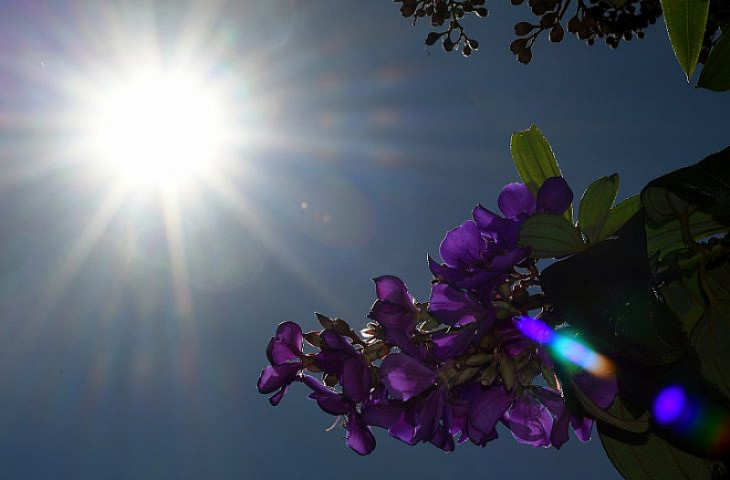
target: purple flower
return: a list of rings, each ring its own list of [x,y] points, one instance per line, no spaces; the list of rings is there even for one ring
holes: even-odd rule
[[[484,446],[488,442],[499,437],[495,428],[497,423],[513,402],[513,394],[500,385],[486,387],[479,384],[472,384],[469,389],[465,391],[461,398],[468,402],[468,407],[466,427],[466,432],[470,440],[477,445]]]
[[[496,252],[483,236],[475,222],[468,220],[458,227],[449,231],[446,235],[439,248],[440,254],[445,263],[441,265],[429,257],[429,267],[434,275],[440,282],[444,282],[460,288],[486,290],[490,293],[494,286],[502,281],[506,272],[512,267],[511,263],[506,268],[493,268],[491,262]],[[489,295],[485,295],[485,299],[489,300]]]
[[[363,409],[363,421],[368,424],[385,428],[391,436],[411,445],[421,442],[430,442],[443,450],[450,451],[454,449],[454,443],[443,420],[445,411],[446,391],[445,385],[440,385],[431,390],[424,396],[418,396],[410,397],[408,402],[397,400],[385,399],[365,405]]]
[[[366,400],[370,387],[370,374],[368,365],[362,357],[352,345],[349,339],[341,336],[330,330],[324,330],[320,336],[323,344],[322,351],[314,356],[315,365],[325,373],[337,376],[345,394],[357,403]]]
[[[322,384],[316,379],[310,376],[304,376],[302,381],[313,390],[309,397],[317,402],[321,409],[327,413],[334,415],[342,415],[345,417],[346,439],[347,445],[357,453],[361,455],[367,455],[373,451],[376,444],[375,439],[370,428],[364,423],[361,415],[356,406],[356,402],[345,394],[335,392]]]
[[[278,326],[275,336],[270,340],[266,352],[271,365],[265,367],[258,380],[257,387],[260,393],[265,394],[276,392],[268,401],[275,407],[282,399],[291,383],[296,380],[304,365],[300,359],[303,355],[302,349],[303,343],[302,331],[299,325],[293,322],[284,322]]]
[[[270,341],[266,351],[268,359],[272,365],[277,365],[299,359],[303,354],[302,350],[303,344],[303,337],[301,327],[297,324],[293,322],[284,322],[279,325],[275,335]]]
[[[428,309],[443,324],[454,326],[462,326],[483,320],[488,317],[488,311],[484,306],[469,293],[455,288],[445,284],[437,284],[432,287],[432,291]]]
[[[554,421],[550,437],[550,441],[554,447],[559,448],[568,440],[568,426],[572,427],[580,441],[586,442],[590,439],[593,420],[589,418],[575,415],[568,409],[560,392],[546,387],[534,386],[532,390],[533,395],[554,415]],[[599,407],[605,409],[611,405],[618,391],[617,383],[615,376],[603,377],[592,376],[588,371],[581,371],[572,377],[576,385]]]
[[[526,391],[516,399],[511,407],[504,415],[504,422],[511,431],[513,436],[518,442],[538,447],[538,446],[545,447],[549,446],[551,442],[551,434],[553,427],[553,417],[549,409]]]
[[[455,333],[449,333],[441,332],[432,334],[431,338],[432,342],[431,354],[436,360],[444,362],[459,356],[478,338],[476,329],[463,329]]]
[[[402,280],[394,276],[382,276],[375,279],[377,299],[367,316],[376,321],[382,326],[386,340],[393,345],[398,346],[401,350],[414,356],[421,357],[425,355],[423,349],[413,344],[410,337],[414,331],[418,320],[417,311],[413,297],[411,296]]]

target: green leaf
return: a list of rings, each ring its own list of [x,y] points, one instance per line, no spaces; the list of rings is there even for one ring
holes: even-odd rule
[[[713,479],[716,472],[724,470],[724,465],[686,451],[671,444],[666,440],[653,433],[635,434],[614,428],[604,422],[598,421],[597,427],[600,438],[606,453],[616,469],[628,480],[662,480]],[[638,419],[622,403],[621,399],[618,395],[608,411],[614,415],[629,421]]]
[[[561,176],[562,174],[549,143],[542,133],[536,126],[532,125],[529,129],[513,133],[511,137],[510,148],[514,163],[522,180],[535,197],[540,187],[547,178]],[[572,204],[564,214],[567,220],[572,223]]]
[[[700,51],[707,21],[710,0],[661,0],[661,4],[669,37],[675,54],[689,81],[696,66]]]
[[[726,31],[712,49],[699,77],[697,86],[718,92],[730,90],[730,34]]]
[[[619,178],[617,174],[612,174],[614,175],[601,177],[592,183],[585,191],[581,199],[578,221],[578,226],[586,235],[590,244],[594,243],[603,239],[599,235],[608,216],[609,212],[615,201],[619,184]]]
[[[602,226],[601,230],[598,234],[598,238],[602,240],[607,238],[612,235],[617,231],[632,217],[638,212],[641,206],[639,195],[635,195],[624,200],[610,210],[605,221]]]
[[[521,228],[519,240],[519,245],[532,248],[531,256],[537,258],[549,258],[567,255],[580,251],[586,248],[579,230],[562,216],[551,214],[537,214],[525,221]]]

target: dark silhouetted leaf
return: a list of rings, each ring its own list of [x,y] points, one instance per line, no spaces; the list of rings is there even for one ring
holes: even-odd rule
[[[634,480],[676,480],[701,479],[710,480],[714,478],[714,473],[719,468],[725,468],[722,464],[686,451],[671,444],[666,440],[654,433],[647,433],[638,435],[612,428],[605,423],[597,422],[599,436],[605,450],[616,469],[627,479]],[[609,412],[628,421],[635,420],[636,416],[629,411],[623,404],[621,398],[617,397],[613,405],[609,408]]]
[[[651,280],[648,263],[643,215],[637,214],[616,233],[615,237],[598,243],[583,251],[544,269],[540,277],[543,289],[549,302],[555,306],[560,320],[570,323],[601,351],[612,356],[621,356],[639,364],[650,365],[666,364],[679,358],[682,353],[681,331],[675,318],[657,300],[651,291]]]
[[[675,171],[651,181],[643,190],[641,194],[641,199],[649,219],[658,225],[662,225],[675,218],[677,213],[687,209],[690,205],[695,209],[704,210],[714,215],[717,220],[727,222],[730,215],[730,146],[722,151],[711,155],[696,164]]]
[[[681,223],[677,220],[673,220],[658,228],[654,228],[648,225],[646,229],[647,241],[647,250],[650,257],[658,253],[662,257],[676,250],[686,248],[681,232]],[[692,237],[697,240],[715,234],[728,231],[728,225],[715,220],[712,214],[701,211],[696,211],[690,215],[688,221]]]
[[[690,341],[700,362],[700,369],[704,377],[724,394],[730,400],[730,262],[725,262],[724,264],[707,272],[707,289],[706,294],[709,301],[705,313],[697,323],[690,337]]]

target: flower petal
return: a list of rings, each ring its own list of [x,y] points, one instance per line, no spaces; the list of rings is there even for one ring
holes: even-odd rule
[[[474,330],[470,329],[465,329],[455,333],[436,333],[432,334],[432,348],[431,352],[433,357],[437,360],[445,362],[462,354],[468,348],[475,336]]]
[[[346,442],[348,446],[360,455],[367,455],[374,450],[376,442],[371,430],[368,426],[363,423],[356,411],[352,411],[347,419],[346,426]]]
[[[369,391],[370,383],[370,372],[367,365],[360,358],[348,358],[345,362],[342,368],[342,374],[340,380],[344,395],[356,402],[362,402],[366,400]]]
[[[448,266],[455,267],[464,267],[476,264],[481,260],[482,254],[486,248],[486,244],[479,231],[479,228],[474,221],[468,220],[458,227],[449,231],[441,243],[439,248],[440,254],[443,260]]]
[[[471,440],[478,439],[474,443],[482,445],[493,438],[496,433],[495,426],[499,420],[513,401],[513,395],[501,386],[484,387],[480,386],[473,392],[470,401],[468,415],[469,436]]]
[[[278,365],[270,365],[265,367],[260,376],[257,385],[258,391],[263,394],[268,394],[273,392],[292,383],[298,374],[303,368],[303,364],[299,363],[289,363]]]
[[[380,369],[380,376],[381,380],[385,385],[390,395],[400,400],[407,400],[419,394],[434,384],[436,379],[436,372],[409,355],[398,353],[388,355],[382,363]]]
[[[270,341],[266,352],[269,360],[272,365],[280,364],[293,360],[298,360],[302,353],[303,339],[301,327],[297,324],[293,322],[284,322],[279,325],[275,336]]]
[[[412,333],[417,323],[417,318],[414,311],[408,310],[399,305],[393,303],[381,301],[376,301],[368,315],[368,317],[376,321],[385,327],[391,329],[396,329],[408,334]]]
[[[513,405],[505,415],[506,424],[512,432],[513,436],[518,442],[534,446],[549,446],[551,433],[553,426],[553,418],[548,409],[531,395],[524,393],[515,401]]]
[[[442,323],[453,326],[461,326],[476,322],[485,317],[487,312],[483,306],[466,292],[457,289],[445,284],[437,284],[432,287],[432,292],[428,309]]]
[[[385,275],[374,279],[376,287],[376,293],[378,300],[389,302],[398,305],[415,310],[413,297],[409,293],[405,284],[400,278],[390,275]]]
[[[535,200],[531,193],[526,185],[518,182],[514,182],[507,185],[503,188],[498,198],[498,205],[505,217],[515,220],[522,220],[526,217],[535,213]]]

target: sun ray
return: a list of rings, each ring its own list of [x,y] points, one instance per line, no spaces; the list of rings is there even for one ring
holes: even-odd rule
[[[109,224],[125,200],[128,190],[121,184],[116,184],[107,195],[77,239],[62,260],[60,265],[54,265],[47,277],[48,278],[36,306],[34,318],[42,319],[47,316],[83,266],[87,258],[104,234]]]
[[[299,280],[302,285],[341,313],[347,311],[347,305],[340,300],[340,296],[322,283],[314,280],[311,274],[311,268],[300,258],[292,254],[289,249],[250,205],[236,188],[227,180],[219,175],[211,175],[207,179],[211,186],[213,191],[220,196],[232,207],[242,223],[248,227],[252,233],[258,236],[264,245],[276,254],[272,256],[277,259],[278,263]]]

